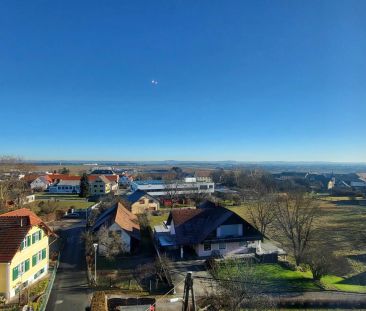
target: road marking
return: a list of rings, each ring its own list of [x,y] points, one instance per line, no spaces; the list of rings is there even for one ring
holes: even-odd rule
[[[58,300],[54,303],[57,304],[62,304],[63,302],[63,300]]]

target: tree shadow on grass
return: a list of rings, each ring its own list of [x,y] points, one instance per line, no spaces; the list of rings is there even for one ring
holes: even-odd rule
[[[356,285],[366,286],[366,272],[362,272],[349,278],[347,278],[338,283],[339,284]]]
[[[346,256],[349,258],[356,261],[366,264],[366,253],[364,254],[352,255]]]
[[[322,289],[311,279],[303,278],[295,278],[291,279],[287,279],[275,281],[268,283],[264,282],[264,286],[268,291],[279,292],[296,292],[311,291],[318,290]]]

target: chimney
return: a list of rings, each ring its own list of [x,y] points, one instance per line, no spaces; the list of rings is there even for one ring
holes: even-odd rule
[[[27,217],[20,216],[20,227],[26,226],[27,224]]]

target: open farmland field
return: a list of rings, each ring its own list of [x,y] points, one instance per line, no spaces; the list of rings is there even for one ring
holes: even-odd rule
[[[316,227],[317,231],[315,235],[315,239],[325,240],[327,244],[331,246],[335,253],[339,255],[344,256],[348,259],[352,267],[352,272],[347,275],[343,275],[344,279],[339,279],[339,284],[334,280],[325,280],[332,286],[329,286],[336,289],[350,285],[366,285],[366,245],[359,242],[360,233],[366,231],[366,206],[354,204],[354,200],[350,200],[349,204],[344,203],[345,200],[339,201],[319,200],[320,214],[316,222]],[[242,205],[238,207],[231,207],[230,209],[249,221],[250,220],[247,205]],[[269,232],[269,237],[280,242],[285,240],[273,230]]]

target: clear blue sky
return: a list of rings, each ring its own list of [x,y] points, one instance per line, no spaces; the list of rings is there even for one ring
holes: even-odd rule
[[[29,1],[1,0],[0,8],[0,154],[22,155],[27,159],[182,160],[227,160],[260,161],[264,160],[305,161],[366,161],[366,1],[300,0],[176,1],[91,1]]]

